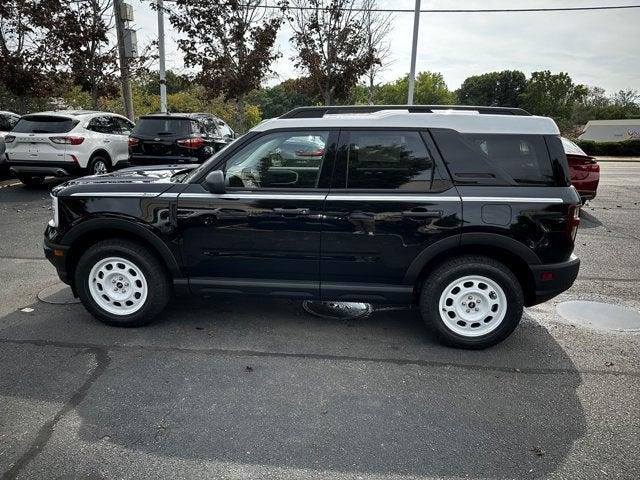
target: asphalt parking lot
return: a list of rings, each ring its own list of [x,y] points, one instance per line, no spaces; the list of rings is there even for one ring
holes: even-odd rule
[[[584,208],[576,249],[582,260],[581,274],[571,290],[550,302],[527,310],[520,328],[502,345],[478,352],[449,349],[432,342],[413,311],[381,310],[364,319],[347,321],[319,319],[304,312],[299,302],[225,298],[185,299],[174,302],[159,322],[141,329],[115,329],[100,324],[78,304],[52,305],[37,300],[37,293],[58,281],[54,270],[42,255],[41,234],[50,215],[48,188],[29,189],[12,180],[0,182],[0,466],[1,478],[301,478],[568,478],[640,478],[640,333],[599,330],[560,318],[555,305],[568,300],[593,300],[640,310],[640,163],[603,162],[599,197]]]

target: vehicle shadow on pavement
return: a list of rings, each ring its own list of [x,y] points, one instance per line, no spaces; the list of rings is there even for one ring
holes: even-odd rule
[[[155,462],[170,461],[180,477],[176,459],[289,470],[387,476],[391,475],[501,478],[544,477],[557,470],[586,429],[585,415],[577,391],[582,381],[571,360],[547,330],[529,319],[502,345],[483,351],[454,350],[436,344],[426,333],[415,311],[380,311],[364,319],[345,321],[320,319],[303,312],[299,302],[265,299],[176,300],[157,323],[141,329],[108,328],[91,318],[80,305],[55,306],[37,303],[29,314],[18,311],[0,319],[0,344],[19,347],[3,366],[1,395],[32,401],[53,401],[57,394],[45,386],[56,383],[52,376],[68,381],[69,371],[63,362],[53,370],[44,353],[47,348],[94,355],[94,367],[85,373],[67,412],[58,419],[66,428],[50,428],[51,444],[22,464],[23,468],[47,468],[50,475],[91,475],[110,470],[108,462],[118,462],[118,455],[110,459],[101,454],[110,449],[132,455],[152,454]],[[44,375],[48,376],[41,389],[14,379],[29,375],[35,383]],[[76,463],[78,449],[97,460]],[[0,411],[0,423],[14,425],[5,415]],[[65,420],[72,410],[81,423]]]

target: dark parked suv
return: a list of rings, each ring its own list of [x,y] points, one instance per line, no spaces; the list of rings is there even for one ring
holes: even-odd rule
[[[52,190],[54,217],[45,233],[45,253],[91,314],[109,325],[141,326],[160,313],[173,293],[262,295],[306,299],[390,303],[418,306],[427,325],[444,343],[465,348],[484,348],[503,340],[516,328],[525,307],[546,301],[570,287],[578,274],[579,260],[572,254],[578,225],[580,200],[569,179],[567,162],[557,127],[552,120],[515,109],[475,107],[310,107],[298,109],[263,123],[197,168],[160,167],[125,170],[71,181]]]
[[[147,165],[193,163],[201,163],[232,141],[236,137],[232,129],[222,120],[210,114],[202,113],[173,113],[171,114],[153,114],[140,117],[129,137],[129,160],[132,165]]]

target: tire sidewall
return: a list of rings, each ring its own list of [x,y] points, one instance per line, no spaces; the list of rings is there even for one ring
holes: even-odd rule
[[[104,156],[100,154],[98,154],[93,157],[89,163],[88,169],[90,174],[92,175],[96,175],[95,171],[94,171],[96,163],[100,161],[104,163],[106,171],[107,172],[109,172],[111,168],[111,165],[108,159]]]
[[[441,340],[452,346],[474,349],[485,348],[497,344],[509,336],[517,326],[522,316],[524,299],[521,287],[517,279],[510,270],[497,264],[473,261],[468,263],[462,263],[439,269],[425,282],[420,299],[420,305],[424,320],[428,324]],[[486,277],[496,282],[504,291],[507,301],[507,309],[500,325],[494,330],[484,335],[475,337],[466,337],[449,329],[441,316],[439,301],[444,289],[456,280],[469,275],[478,275]]]
[[[131,327],[145,325],[160,311],[167,301],[168,291],[165,278],[158,274],[158,265],[153,265],[153,261],[140,253],[123,242],[122,244],[99,244],[89,249],[80,259],[75,272],[75,285],[79,296],[86,309],[94,316],[105,323],[116,326]],[[122,257],[135,264],[142,272],[146,280],[148,293],[145,301],[141,308],[132,314],[124,315],[116,315],[101,308],[90,293],[88,281],[91,270],[96,263],[106,258],[115,256]]]

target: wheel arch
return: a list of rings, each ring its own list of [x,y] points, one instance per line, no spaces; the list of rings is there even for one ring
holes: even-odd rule
[[[113,167],[113,161],[108,151],[103,148],[99,148],[92,152],[88,160],[86,169],[87,168],[89,168],[91,164],[95,157],[100,156],[104,157],[108,162],[109,166]]]
[[[170,277],[174,281],[183,277],[177,258],[163,240],[150,230],[131,221],[119,219],[94,219],[88,220],[73,228],[64,236],[61,243],[69,247],[66,263],[66,268],[72,282],[78,261],[85,250],[100,241],[112,238],[121,238],[134,241],[144,246],[154,253],[162,265],[164,265]]]
[[[535,296],[535,284],[534,277],[529,265],[536,265],[541,263],[537,255],[525,246],[513,239],[495,234],[478,234],[472,233],[453,238],[446,238],[435,243],[423,251],[411,264],[404,279],[405,284],[412,284],[414,288],[413,294],[414,302],[418,297],[422,284],[429,273],[439,265],[455,256],[468,255],[481,255],[489,257],[506,265],[516,276],[520,283],[524,294],[526,307],[532,303]]]

